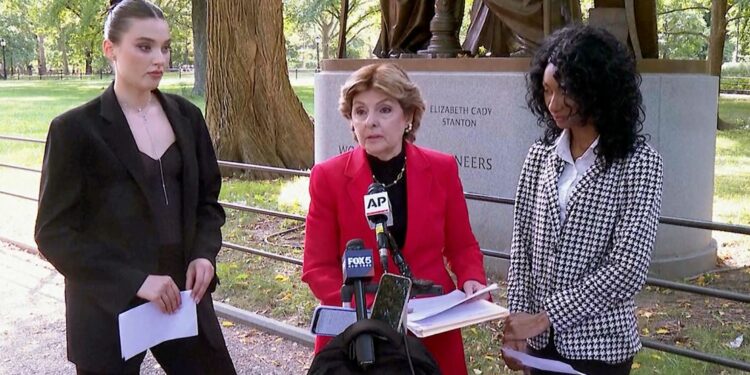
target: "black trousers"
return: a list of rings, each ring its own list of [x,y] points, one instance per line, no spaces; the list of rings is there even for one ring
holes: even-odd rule
[[[541,350],[537,350],[529,346],[528,351],[532,356],[554,360],[570,364],[574,369],[587,375],[629,375],[633,361],[633,356],[623,362],[615,364],[610,364],[602,361],[592,360],[573,360],[565,358],[558,352],[554,344],[554,330],[550,331],[550,340],[546,347]],[[530,369],[530,375],[551,375],[560,373],[539,370],[535,369]]]
[[[216,375],[235,375],[236,371],[228,351],[224,344],[222,334],[212,304],[211,295],[207,292],[198,306],[198,336],[167,341],[151,348],[151,352],[166,374],[187,375],[199,375],[203,374]],[[181,244],[162,245],[160,252],[158,274],[169,275],[181,290],[185,290],[186,278],[184,260],[184,251]],[[145,352],[125,361],[124,371],[116,374],[139,374],[138,370],[134,371],[131,369],[139,369],[145,356]],[[82,375],[102,375],[109,374],[96,371],[91,371],[77,367],[77,374]],[[215,341],[221,341],[221,345],[212,345],[206,334],[215,337]]]
[[[221,350],[213,349],[202,334],[198,336],[167,341],[151,348],[151,352],[166,374],[189,375],[213,374],[220,375],[235,375],[236,371],[226,347]],[[109,375],[108,373],[94,372],[77,368],[77,375]],[[145,352],[127,361],[136,361],[139,368],[145,356]],[[122,373],[122,375],[137,375],[140,371]]]

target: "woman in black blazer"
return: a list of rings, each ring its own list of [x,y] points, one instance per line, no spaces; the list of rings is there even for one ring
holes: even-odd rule
[[[521,173],[515,204],[508,301],[511,314],[505,321],[503,345],[541,357],[564,361],[585,374],[628,374],[635,354],[641,347],[636,323],[634,297],[645,282],[658,223],[662,189],[662,159],[640,133],[644,119],[639,77],[631,53],[607,31],[591,27],[570,26],[551,35],[535,55],[527,81],[529,106],[545,130],[545,137],[530,148]],[[519,364],[510,358],[505,359],[510,368],[519,369]],[[532,369],[531,374],[544,373]]]
[[[152,348],[152,352],[166,373],[191,374],[234,374],[235,370],[225,345],[210,295],[216,286],[215,259],[221,245],[221,228],[226,217],[218,201],[221,179],[212,145],[200,110],[181,97],[160,92],[157,88],[169,58],[169,29],[160,8],[144,0],[113,1],[105,24],[103,50],[113,66],[115,80],[99,97],[54,119],[50,125],[43,164],[35,238],[41,252],[65,277],[68,358],[76,365],[79,374],[138,373],[145,352],[127,361],[121,358],[118,323],[118,314],[147,301],[155,302],[164,313],[173,313],[181,304],[179,290],[192,290],[191,298],[198,303],[198,336],[168,341]]]

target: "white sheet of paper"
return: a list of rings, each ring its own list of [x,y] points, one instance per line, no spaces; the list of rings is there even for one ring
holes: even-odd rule
[[[167,340],[194,336],[198,334],[196,305],[190,296],[190,291],[182,291],[181,296],[181,304],[179,309],[171,315],[161,312],[155,303],[151,302],[136,307],[124,312],[119,315],[119,326],[122,359],[127,360],[144,351]]]
[[[558,361],[540,358],[505,347],[502,348],[503,355],[517,360],[527,367],[535,368],[540,370],[557,372],[560,373],[586,375],[574,369],[568,364]]]
[[[481,294],[494,290],[499,287],[494,283],[468,296],[463,292],[457,289],[450,293],[434,297],[419,298],[411,299],[408,304],[410,309],[409,320],[414,322],[431,317],[458,305],[475,297]]]

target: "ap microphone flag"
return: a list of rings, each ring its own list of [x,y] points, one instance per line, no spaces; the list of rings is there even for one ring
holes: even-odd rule
[[[388,194],[384,186],[379,183],[374,183],[369,186],[368,191],[364,198],[365,214],[371,229],[374,229],[378,223],[385,223],[386,226],[393,226],[393,218]]]

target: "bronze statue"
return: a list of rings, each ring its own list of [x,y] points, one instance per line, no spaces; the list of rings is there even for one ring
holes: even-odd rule
[[[435,14],[435,0],[381,0],[381,33],[373,53],[380,58],[399,57],[403,54],[415,54],[427,47],[431,37],[430,24]],[[450,0],[456,22],[456,38],[463,16],[464,0]]]
[[[477,54],[479,47],[483,47],[494,56],[530,56],[539,45],[546,34],[572,22],[580,22],[581,18],[580,3],[576,0],[476,0],[472,6],[471,22],[463,48],[473,54]],[[545,25],[543,5],[550,4],[549,19]]]
[[[658,38],[656,12],[656,0],[595,0],[594,5],[595,9],[604,8],[609,8],[622,9],[623,16],[625,17],[626,31],[627,36],[624,41],[631,47],[637,59],[644,58],[658,58]],[[592,23],[592,13],[589,16],[589,22]]]
[[[493,56],[531,56],[545,36],[570,23],[581,22],[581,10],[579,0],[475,0],[471,12],[471,22],[462,49],[476,56],[481,46]],[[384,58],[415,54],[422,51],[435,56],[455,56],[461,49],[457,43],[465,0],[381,0],[382,17],[380,38],[373,52],[376,56]],[[658,49],[655,0],[594,0],[595,7],[590,14],[590,22],[607,28],[631,47],[637,58],[658,58]],[[451,19],[445,15],[451,12],[454,19],[455,32],[451,34]],[[436,18],[436,1],[438,14]]]

